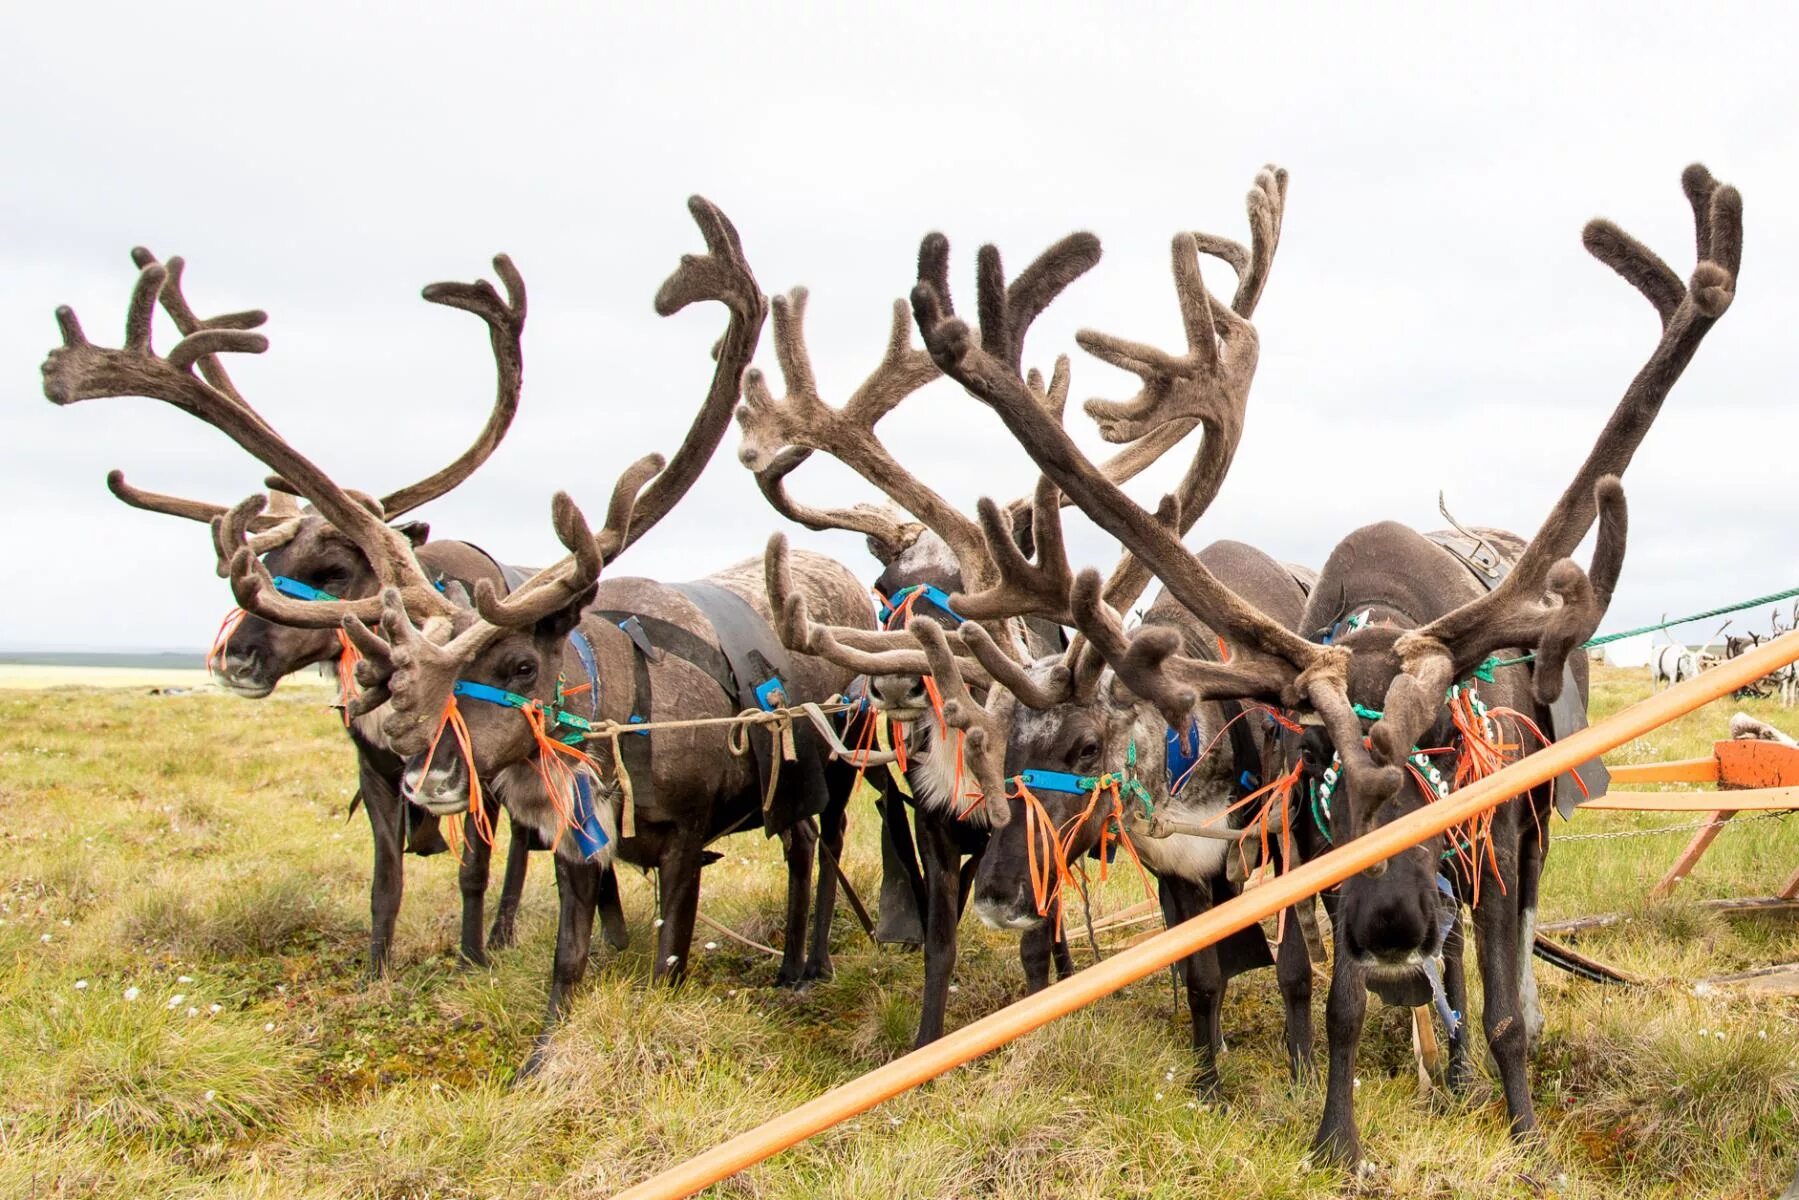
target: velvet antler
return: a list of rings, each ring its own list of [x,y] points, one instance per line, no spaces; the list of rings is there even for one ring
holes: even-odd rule
[[[1703,165],[1693,164],[1684,171],[1681,182],[1694,214],[1698,260],[1688,286],[1655,254],[1608,220],[1588,223],[1582,239],[1589,251],[1643,293],[1658,313],[1663,334],[1616,407],[1578,471],[1504,582],[1494,591],[1401,638],[1396,647],[1407,669],[1388,696],[1384,726],[1373,733],[1384,753],[1408,746],[1435,715],[1432,684],[1463,677],[1495,650],[1525,645],[1535,648],[1534,692],[1544,704],[1560,695],[1567,656],[1593,634],[1606,611],[1622,565],[1627,528],[1624,494],[1618,481],[1699,345],[1734,297],[1742,244],[1742,199],[1736,188],[1718,183]],[[1590,573],[1568,558],[1598,518],[1600,529]]]

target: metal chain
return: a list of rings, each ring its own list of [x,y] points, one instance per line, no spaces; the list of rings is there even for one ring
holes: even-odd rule
[[[1610,840],[1657,835],[1676,832],[1744,825],[1753,821],[1771,819],[1784,819],[1792,815],[1791,810],[1759,813],[1740,817],[1735,816],[1719,820],[1700,820],[1645,829],[1632,829],[1603,833],[1559,835],[1551,840],[1557,844],[1572,842]]]

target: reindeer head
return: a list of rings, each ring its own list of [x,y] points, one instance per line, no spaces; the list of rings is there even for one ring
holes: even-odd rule
[[[681,446],[669,459],[648,455],[625,470],[615,482],[604,526],[595,534],[567,493],[557,493],[552,508],[553,525],[569,555],[502,596],[484,580],[472,596],[431,597],[390,589],[382,595],[379,630],[362,610],[342,612],[347,632],[364,657],[357,676],[366,689],[359,710],[389,705],[381,729],[392,750],[408,759],[404,783],[414,800],[438,814],[472,809],[482,779],[527,766],[549,780],[560,760],[583,762],[580,752],[559,739],[558,711],[592,711],[563,697],[563,677],[587,674],[579,665],[568,673],[569,638],[595,594],[602,570],[672,510],[693,485],[728,426],[743,371],[753,355],[766,309],[734,228],[720,209],[695,196],[689,207],[709,247],[707,255],[687,255],[657,294],[656,309],[665,317],[701,300],[718,300],[731,311],[730,325],[719,344],[710,389]],[[591,682],[570,677],[573,687]]]
[[[166,401],[223,431],[275,472],[265,504],[232,508],[137,489],[116,469],[106,478],[110,491],[128,505],[210,524],[220,576],[231,577],[233,560],[242,548],[261,561],[260,575],[283,604],[229,616],[208,664],[225,688],[250,699],[268,695],[283,676],[308,665],[336,658],[344,651],[336,613],[304,606],[312,599],[363,600],[375,606],[384,581],[360,542],[371,522],[386,522],[391,536],[379,539],[383,549],[423,544],[429,526],[397,518],[446,493],[470,476],[496,450],[517,411],[522,365],[520,341],[527,307],[523,281],[509,259],[498,255],[493,264],[508,293],[504,301],[488,282],[431,284],[422,291],[426,301],[475,313],[488,325],[498,373],[496,400],[481,434],[458,459],[424,479],[377,499],[332,485],[330,499],[302,514],[294,503],[298,481],[324,478],[251,408],[234,386],[219,357],[221,352],[262,352],[267,339],[249,331],[267,319],[261,312],[236,313],[205,320],[197,319],[181,291],[184,262],[178,256],[163,264],[141,246],[132,252],[140,271],[122,350],[106,350],[87,343],[72,312],[59,309],[65,344],[44,363],[45,393],[59,405],[90,398],[141,394]],[[151,322],[158,300],[185,339],[163,358],[151,349]],[[354,526],[340,528],[330,513],[354,512]]]
[[[922,278],[912,297],[923,340],[940,367],[998,414],[1050,479],[1162,580],[1178,601],[1244,651],[1223,665],[1187,657],[1166,630],[1144,629],[1128,642],[1112,638],[1110,659],[1122,682],[1178,725],[1201,699],[1250,699],[1294,709],[1318,727],[1341,762],[1347,837],[1388,822],[1403,806],[1411,747],[1443,718],[1448,686],[1466,678],[1490,655],[1509,646],[1534,648],[1536,697],[1545,703],[1558,696],[1566,657],[1593,633],[1606,609],[1622,563],[1625,535],[1623,494],[1618,479],[1698,344],[1732,299],[1740,255],[1741,197],[1695,165],[1682,178],[1696,219],[1699,262],[1688,286],[1651,252],[1607,222],[1592,222],[1585,232],[1586,247],[1650,298],[1663,322],[1663,336],[1647,364],[1634,379],[1582,467],[1508,577],[1495,591],[1414,631],[1368,628],[1328,646],[1312,644],[1233,592],[1184,547],[1164,512],[1153,514],[1137,506],[1089,462],[1013,371],[956,319],[930,278]],[[1075,582],[1075,625],[1092,640],[1111,638],[1097,574],[1085,571]],[[1590,573],[1567,558],[1597,519],[1600,534]],[[1423,873],[1398,889],[1422,907],[1435,884]],[[1155,352],[1134,347],[1130,359],[1147,363]],[[1372,921],[1387,907],[1387,897],[1368,907]],[[1189,335],[1203,354],[1217,343]],[[1227,341],[1219,361],[1231,360]]]

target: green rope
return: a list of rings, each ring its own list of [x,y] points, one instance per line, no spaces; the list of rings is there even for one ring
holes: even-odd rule
[[[1637,628],[1596,637],[1584,643],[1580,649],[1590,649],[1646,633],[1651,633],[1683,624],[1740,611],[1799,596],[1799,586],[1775,593],[1734,604]],[[1476,669],[1475,676],[1487,682],[1493,682],[1493,671],[1499,668],[1531,662],[1535,656],[1534,652],[1508,659],[1489,658]]]

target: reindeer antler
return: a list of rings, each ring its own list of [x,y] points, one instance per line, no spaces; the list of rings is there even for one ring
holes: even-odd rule
[[[1388,729],[1374,734],[1390,746],[1407,746],[1427,722],[1425,693],[1436,680],[1460,678],[1496,650],[1522,644],[1536,647],[1533,685],[1538,700],[1547,704],[1560,694],[1567,656],[1596,630],[1605,613],[1622,564],[1627,530],[1623,490],[1618,482],[1667,397],[1704,338],[1733,300],[1742,246],[1742,199],[1736,188],[1718,183],[1704,166],[1694,163],[1682,173],[1682,186],[1694,212],[1698,261],[1688,286],[1656,255],[1611,222],[1597,219],[1587,225],[1582,238],[1588,250],[1644,294],[1663,324],[1661,337],[1601,431],[1588,456],[1504,582],[1492,592],[1404,636],[1396,647],[1407,667],[1386,705]],[[1601,526],[1590,573],[1584,571],[1569,557],[1597,518]]]
[[[1256,331],[1246,318],[1261,294],[1278,240],[1286,186],[1286,172],[1267,167],[1247,200],[1255,250],[1209,235],[1181,234],[1174,239],[1174,273],[1190,349],[1178,358],[1137,343],[1084,330],[1077,338],[1090,352],[1144,376],[1145,388],[1130,402],[1089,401],[1088,411],[1120,438],[1184,422],[1204,424],[1204,437],[1176,493],[1164,499],[1153,517],[1125,498],[1107,469],[1094,467],[1068,439],[1055,406],[1042,403],[1043,391],[988,348],[995,342],[983,332],[979,346],[941,298],[943,271],[932,248],[921,253],[920,281],[912,296],[925,343],[945,371],[997,411],[1021,441],[1032,431],[1027,447],[1046,473],[1033,506],[1032,528],[1041,549],[1035,566],[1003,538],[998,520],[984,520],[989,553],[1000,568],[1003,583],[980,594],[953,597],[959,611],[969,604],[992,616],[1036,611],[1066,622],[1074,584],[1063,554],[1055,480],[1086,510],[1101,491],[1136,523],[1158,529],[1169,564],[1190,559],[1178,541],[1214,500],[1240,440],[1259,347]],[[1120,610],[1129,606],[1150,579],[1152,564],[1133,549],[1123,556],[1098,601]],[[1212,303],[1198,268],[1200,246],[1230,262],[1240,275],[1235,310]],[[1075,693],[1084,694],[1098,681],[1100,665],[1086,639],[1076,639],[1065,659]],[[1073,466],[1083,473],[1084,501],[1062,473]],[[1304,643],[1268,621],[1275,644]],[[1060,360],[1056,374],[1066,388],[1067,360]],[[1054,445],[1054,466],[1037,451]],[[983,295],[995,284],[983,274]],[[983,314],[996,306],[982,299]]]
[[[527,312],[524,281],[508,256],[500,253],[491,261],[508,294],[503,302],[486,279],[470,283],[438,282],[423,288],[422,295],[426,301],[474,313],[488,325],[497,374],[496,400],[487,421],[474,442],[460,457],[426,478],[383,496],[380,502],[382,514],[390,521],[456,488],[493,454],[506,434],[517,411],[522,383],[522,333]]]

